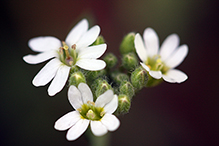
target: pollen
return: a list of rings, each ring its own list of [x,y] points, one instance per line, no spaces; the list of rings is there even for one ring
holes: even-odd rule
[[[95,106],[95,103],[90,101],[87,101],[87,105],[88,104]]]
[[[66,50],[68,50],[69,47],[66,45],[65,45],[62,47]]]
[[[67,44],[66,46],[66,44],[63,40],[62,42],[63,48],[64,50],[68,50],[69,48]]]
[[[150,70],[151,68],[152,67],[148,64],[145,64],[147,65]]]
[[[100,114],[101,117],[103,117],[105,113],[103,110]]]
[[[75,44],[70,47],[74,50],[76,49],[76,44]]]
[[[94,119],[96,116],[94,112],[92,112],[94,111],[90,109],[87,113],[86,116],[90,119]]]
[[[162,63],[161,59],[159,58],[155,61],[158,63]]]
[[[77,110],[80,114],[82,111],[79,107]]]

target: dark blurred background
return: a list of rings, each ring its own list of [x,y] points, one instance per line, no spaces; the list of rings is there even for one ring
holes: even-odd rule
[[[189,47],[189,54],[181,65],[176,67],[184,72],[190,77],[187,81],[181,84],[170,84],[165,82],[158,86],[153,88],[145,88],[134,98],[129,114],[120,117],[121,125],[119,129],[111,134],[111,145],[115,146],[119,145],[130,146],[134,145],[145,146],[219,146],[219,123],[218,119],[219,111],[218,89],[219,85],[218,65],[219,45],[219,6],[217,1],[201,0],[87,0],[10,0],[6,1],[2,0],[0,3],[1,19],[0,29],[1,59],[1,79],[0,83],[1,87],[0,110],[1,114],[0,139],[0,145],[9,146],[33,146],[46,145],[59,146],[88,145],[88,141],[84,135],[77,140],[72,142],[67,141],[65,137],[66,133],[57,131],[53,128],[54,122],[60,117],[73,109],[67,99],[66,92],[66,88],[54,97],[49,97],[47,93],[48,86],[36,88],[31,83],[33,78],[36,74],[45,64],[33,65],[26,64],[21,58],[25,55],[34,53],[28,48],[27,43],[30,38],[38,36],[55,36],[62,40],[64,40],[70,29],[80,20],[85,17],[89,20],[90,26],[97,24],[101,26],[101,33],[104,37],[108,46],[108,52],[114,52],[119,58],[120,56],[118,48],[123,37],[128,33],[132,31],[142,33],[146,27],[153,27],[159,35],[161,43],[170,33],[177,33],[180,37],[180,44],[187,44]]]

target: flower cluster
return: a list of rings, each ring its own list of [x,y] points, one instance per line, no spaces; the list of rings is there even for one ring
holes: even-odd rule
[[[98,59],[103,55],[106,50],[107,46],[102,36],[99,36],[100,32],[100,27],[96,25],[88,29],[88,21],[84,18],[71,30],[63,42],[53,36],[37,37],[29,40],[28,44],[31,49],[40,54],[34,55],[27,55],[23,57],[24,61],[30,64],[37,64],[49,60],[49,61],[39,72],[34,78],[32,82],[34,86],[43,86],[52,81],[48,89],[48,95],[53,96],[59,92],[67,85],[69,87],[68,92],[68,99],[74,110],[66,114],[55,122],[54,128],[61,131],[69,129],[66,136],[67,140],[74,140],[81,136],[89,126],[94,136],[101,136],[105,134],[109,131],[114,131],[119,127],[120,123],[117,116],[128,113],[131,106],[131,102],[138,91],[145,87],[149,87],[157,85],[164,81],[172,83],[180,83],[184,81],[188,78],[186,74],[174,68],[178,66],[184,59],[188,52],[188,45],[183,45],[179,46],[179,37],[175,33],[167,37],[159,49],[159,39],[155,31],[151,28],[146,28],[143,34],[143,40],[139,33],[136,34],[132,32],[125,36],[120,46],[121,60],[121,64],[117,66],[118,62],[117,57],[111,53],[105,55],[102,60]]]

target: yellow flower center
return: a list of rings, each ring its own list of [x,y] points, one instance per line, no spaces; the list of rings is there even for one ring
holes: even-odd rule
[[[96,107],[94,102],[88,101],[87,103],[82,105],[81,108],[77,109],[77,110],[81,115],[81,117],[89,120],[98,121],[103,117],[105,113],[103,108],[101,107]]]
[[[165,62],[162,62],[160,55],[155,55],[152,57],[148,57],[148,58],[145,62],[145,63],[149,68],[150,70],[155,71],[162,71],[160,72],[165,73],[170,69],[163,63]]]

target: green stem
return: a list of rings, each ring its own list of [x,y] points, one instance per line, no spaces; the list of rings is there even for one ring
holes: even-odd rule
[[[86,136],[87,136],[89,140],[90,146],[110,146],[110,133],[108,133],[102,136],[98,137],[94,135],[93,134],[90,129],[89,127],[86,132]]]

